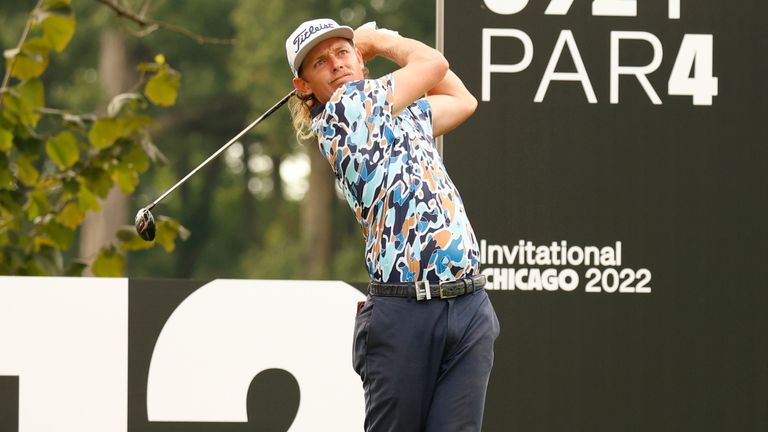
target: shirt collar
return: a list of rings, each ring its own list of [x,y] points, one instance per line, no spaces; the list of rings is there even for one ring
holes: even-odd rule
[[[325,106],[325,104],[317,103],[311,108],[310,113],[313,118],[317,116],[324,110]]]

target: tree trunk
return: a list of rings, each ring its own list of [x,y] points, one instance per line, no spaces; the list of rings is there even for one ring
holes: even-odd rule
[[[307,265],[306,273],[309,278],[318,279],[328,279],[331,275],[331,263],[332,211],[331,207],[334,191],[333,178],[329,170],[328,163],[319,152],[313,140],[302,143],[307,149],[310,161],[309,189],[302,203],[302,224],[301,224],[303,243],[306,247]]]
[[[259,226],[259,222],[257,218],[255,203],[256,200],[249,187],[249,182],[252,174],[249,169],[248,164],[252,156],[251,151],[251,146],[247,140],[243,144],[243,161],[244,167],[242,175],[241,206],[242,215],[240,223],[240,230],[246,239],[248,244],[256,243],[259,231],[255,227]]]
[[[90,266],[97,255],[100,248],[112,242],[118,229],[127,223],[127,216],[129,204],[127,196],[115,185],[101,204],[102,210],[98,213],[88,213],[80,230],[80,258],[89,265],[84,274],[92,275]],[[116,30],[106,30],[101,35],[99,62],[99,76],[106,101],[130,88],[136,77],[130,65],[129,57],[124,34]]]
[[[220,184],[220,178],[224,173],[225,167],[223,161],[219,158],[211,162],[204,170],[197,174],[204,176],[201,189],[193,191],[189,187],[181,193],[183,208],[188,209],[194,217],[189,218],[199,223],[192,229],[192,233],[188,240],[178,247],[175,254],[175,276],[183,278],[193,278],[200,258],[211,235],[216,234],[216,223],[230,223],[226,220],[216,222],[213,217],[214,195],[216,189]]]

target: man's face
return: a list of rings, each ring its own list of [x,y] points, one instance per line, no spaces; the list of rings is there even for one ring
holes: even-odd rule
[[[334,91],[346,82],[364,79],[364,63],[361,55],[352,45],[349,40],[342,38],[331,38],[320,43],[311,50],[304,59],[300,71],[300,76],[294,79],[294,85],[296,89],[305,94],[313,94],[322,103],[327,102]]]

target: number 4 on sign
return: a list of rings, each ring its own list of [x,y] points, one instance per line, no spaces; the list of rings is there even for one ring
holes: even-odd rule
[[[718,95],[718,79],[713,76],[713,36],[702,34],[685,34],[683,40],[668,81],[668,95],[692,96],[694,105],[712,105],[712,97]]]

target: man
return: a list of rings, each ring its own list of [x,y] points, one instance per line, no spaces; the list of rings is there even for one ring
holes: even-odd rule
[[[327,18],[303,22],[286,41],[287,54],[299,100],[291,109],[299,136],[314,135],[361,227],[366,240],[365,260],[371,279],[367,301],[358,308],[354,332],[353,363],[364,384],[366,409],[366,431],[428,432],[480,431],[486,390],[493,359],[493,343],[499,331],[498,321],[483,286],[486,280],[478,272],[478,245],[461,200],[434,146],[434,138],[458,126],[473,113],[477,103],[437,50],[387,30],[364,28],[354,31]],[[366,79],[365,60],[381,55],[399,64],[399,69],[376,80]]]

